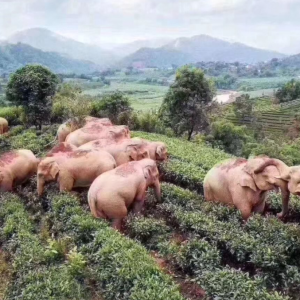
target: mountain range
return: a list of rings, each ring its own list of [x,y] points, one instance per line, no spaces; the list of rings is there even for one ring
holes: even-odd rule
[[[11,73],[15,71],[19,68],[24,66],[28,64],[39,64],[43,65],[47,67],[56,73],[74,73],[81,74],[88,73],[99,70],[98,66],[92,62],[77,60],[67,57],[55,52],[45,52],[28,45],[19,43],[15,44],[2,43],[0,46],[0,73]]]
[[[3,63],[8,61],[10,66],[6,65],[6,69],[13,69],[25,63],[42,63],[57,72],[78,72],[82,73],[97,70],[111,66],[116,67],[143,66],[141,67],[169,67],[173,65],[179,66],[190,63],[195,63],[201,61],[216,61],[233,62],[238,61],[244,63],[253,64],[262,61],[267,61],[273,58],[285,58],[284,54],[273,51],[259,49],[238,43],[232,43],[205,35],[201,35],[190,37],[183,37],[171,40],[169,39],[141,40],[126,44],[115,46],[109,50],[99,46],[87,44],[71,39],[55,33],[47,29],[39,28],[33,28],[16,33],[7,39],[2,45],[0,49],[0,69],[5,69]]]

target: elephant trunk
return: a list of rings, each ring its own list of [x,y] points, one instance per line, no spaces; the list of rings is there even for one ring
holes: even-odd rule
[[[156,180],[154,184],[154,192],[155,196],[158,201],[161,201],[161,188],[159,180]]]
[[[257,174],[263,171],[266,167],[270,166],[274,166],[277,167],[280,173],[280,175],[281,179],[288,180],[289,175],[289,171],[290,169],[285,163],[280,160],[276,159],[269,159],[266,161],[257,168],[254,171],[255,174]]]
[[[38,176],[37,183],[38,195],[41,196],[43,192],[45,183],[45,180],[43,176]]]

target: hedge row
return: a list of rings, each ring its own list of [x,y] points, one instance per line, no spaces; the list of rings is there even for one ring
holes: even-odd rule
[[[134,137],[138,137],[152,141],[160,141],[165,142],[168,146],[168,151],[171,157],[172,157],[185,162],[188,162],[197,166],[201,166],[205,171],[209,170],[213,166],[223,160],[228,159],[234,157],[218,149],[214,149],[208,146],[203,143],[199,144],[187,141],[182,139],[176,138],[171,138],[164,135],[149,133],[135,131],[133,134]]]
[[[222,260],[220,250],[215,246],[203,239],[193,237],[186,241],[182,242],[174,241],[164,242],[171,239],[171,228],[166,225],[164,221],[140,216],[137,216],[129,219],[127,229],[131,237],[136,239],[144,244],[150,249],[155,249],[175,267],[181,269],[186,276],[192,276],[192,280],[199,284],[205,291],[206,295],[215,299],[239,299],[243,300],[260,299],[289,299],[277,293],[269,293],[262,278],[258,277],[251,279],[248,274],[228,267],[222,267],[221,260]]]
[[[61,194],[52,197],[52,215],[55,226],[54,230],[57,234],[70,235],[75,242],[79,251],[84,257],[86,261],[88,269],[92,272],[94,280],[96,284],[96,288],[102,291],[105,299],[118,300],[128,299],[132,300],[157,299],[183,300],[177,285],[175,285],[169,276],[163,273],[153,259],[149,255],[144,247],[125,237],[124,237],[114,230],[104,221],[94,219],[89,213],[83,210],[76,198],[66,194]]]
[[[285,224],[276,218],[272,217],[267,218],[257,215],[251,218],[244,227],[242,224],[240,213],[236,210],[232,208],[217,204],[203,201],[202,197],[195,193],[169,184],[163,183],[162,190],[163,191],[162,198],[163,203],[158,205],[157,209],[163,213],[170,224],[174,225],[185,234],[197,235],[201,238],[206,238],[213,243],[217,244],[222,253],[222,256],[225,260],[229,258],[235,262],[251,269],[254,267],[257,274],[263,274],[268,286],[272,288],[278,288],[292,294],[295,289],[299,289],[300,279],[299,269],[300,265],[298,258],[300,254],[300,244],[299,225]]]
[[[5,299],[31,299],[68,299],[72,300],[81,299],[92,299],[87,289],[77,280],[72,271],[72,266],[70,262],[64,262],[64,256],[57,246],[57,242],[53,240],[44,245],[40,238],[34,232],[34,227],[29,216],[19,198],[10,194],[6,194],[1,197],[0,208],[1,237],[2,249],[10,255],[13,267],[13,274],[5,295]]]

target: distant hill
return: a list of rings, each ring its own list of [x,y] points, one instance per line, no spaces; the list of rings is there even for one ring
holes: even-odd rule
[[[53,52],[45,52],[25,44],[12,44],[2,43],[0,46],[0,73],[9,73],[13,72],[17,69],[28,64],[39,64],[43,65],[47,67],[56,73],[75,73],[80,74],[85,73],[89,73],[100,69],[100,67],[93,63],[86,61],[82,61],[69,58],[57,53]]]
[[[143,48],[158,48],[163,46],[170,42],[172,40],[165,38],[159,38],[159,39],[139,40],[129,43],[127,43],[113,47],[112,50],[115,54],[121,57],[124,57],[136,52],[137,51]]]
[[[40,28],[34,28],[22,31],[21,31],[9,37],[7,41],[14,44],[19,43],[27,44],[33,47],[44,51],[51,52],[58,52],[62,54],[67,55],[74,59],[87,60],[91,61],[99,65],[104,67],[116,61],[117,57],[108,51],[104,50],[97,46],[83,43],[72,39],[70,39],[46,29]]]
[[[155,49],[148,48],[139,50],[123,59],[122,61],[122,65],[129,65],[138,64],[146,66],[152,66],[163,67],[170,66],[173,64],[184,65],[182,64],[195,63],[201,61],[216,61],[233,62],[238,61],[242,63],[246,63],[253,64],[262,61],[270,60],[273,58],[282,58],[286,55],[277,52],[259,49],[238,43],[232,43],[218,39],[205,35],[199,35],[189,38],[184,38],[186,37],[176,39],[162,47]],[[164,60],[158,57],[163,54]]]

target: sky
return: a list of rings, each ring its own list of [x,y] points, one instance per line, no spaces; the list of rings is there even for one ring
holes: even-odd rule
[[[125,43],[140,39],[171,38],[204,34],[234,42],[239,42],[259,48],[274,50],[289,54],[300,53],[300,0],[0,0],[0,39],[4,39],[17,31],[38,27],[46,28],[62,35],[84,42],[96,44],[106,44]]]

